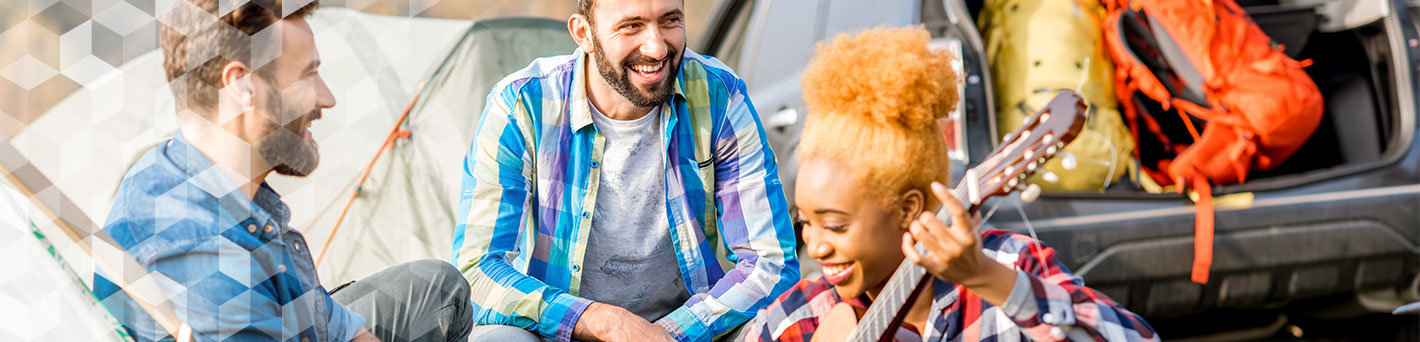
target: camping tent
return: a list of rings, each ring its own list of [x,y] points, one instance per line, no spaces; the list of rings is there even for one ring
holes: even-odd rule
[[[311,19],[322,61],[321,71],[338,102],[311,127],[321,149],[322,163],[308,178],[273,176],[267,179],[292,209],[292,226],[304,232],[313,249],[320,250],[346,201],[357,188],[349,186],[368,166],[416,92],[422,95],[399,128],[412,134],[399,140],[375,162],[318,268],[323,284],[330,286],[363,277],[396,263],[423,258],[449,259],[459,172],[487,92],[498,79],[540,56],[569,53],[575,48],[562,21],[542,18],[504,18],[474,21],[379,16],[340,8],[319,9]],[[126,170],[147,150],[171,136],[176,126],[171,94],[161,72],[161,54],[155,50],[88,84],[20,132],[11,143],[56,185],[39,192],[64,194],[94,222],[104,223],[115,191]],[[52,239],[57,249],[66,259],[88,259],[88,255],[65,239]]]
[[[357,275],[367,274],[398,261],[420,258],[449,259],[464,158],[472,141],[487,94],[501,78],[525,66],[535,58],[572,52],[576,47],[566,30],[565,22],[550,19],[513,17],[484,20],[474,23],[448,56],[432,73],[400,129],[410,132],[408,138],[400,139],[378,161],[342,223],[338,236],[319,267],[322,274]]]

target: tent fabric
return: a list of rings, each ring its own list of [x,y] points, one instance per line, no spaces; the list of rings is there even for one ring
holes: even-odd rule
[[[487,95],[495,84],[505,76],[528,65],[534,58],[571,53],[577,47],[566,31],[566,22],[545,18],[509,17],[475,22],[429,79],[401,129],[409,130],[410,137],[396,140],[393,147],[376,163],[344,221],[320,268],[323,277],[331,274],[357,276],[370,273],[398,262],[421,258],[449,260],[464,158],[474,137]]]

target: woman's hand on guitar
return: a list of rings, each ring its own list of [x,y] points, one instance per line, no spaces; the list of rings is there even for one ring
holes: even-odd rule
[[[904,234],[901,248],[908,259],[942,280],[964,286],[994,305],[1001,305],[1008,297],[1014,285],[1016,274],[1011,269],[987,257],[982,250],[979,236],[972,232],[980,219],[964,208],[959,200],[952,195],[950,189],[940,183],[934,182],[931,186],[934,195],[946,206],[952,217],[952,223],[950,227],[940,221],[930,212],[924,212],[910,224],[910,231]],[[925,255],[919,254],[913,246],[920,241],[928,251]]]

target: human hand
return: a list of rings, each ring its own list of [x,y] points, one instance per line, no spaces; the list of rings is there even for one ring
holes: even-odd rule
[[[622,341],[673,341],[667,330],[638,316],[623,308],[613,305],[601,303],[593,303],[583,313],[574,327],[573,338],[580,340],[587,340],[617,342]]]
[[[953,224],[949,227],[940,221],[930,212],[924,212],[910,224],[909,232],[904,233],[901,247],[906,257],[914,263],[923,267],[929,273],[945,281],[966,286],[991,303],[999,305],[1005,301],[1014,285],[1015,275],[1011,269],[992,260],[985,255],[981,248],[979,236],[973,232],[978,223],[979,219],[965,209],[945,185],[935,182],[931,186],[933,192],[951,214]],[[928,251],[926,255],[919,254],[913,246],[920,241]]]
[[[380,340],[367,330],[362,327],[357,333],[357,334],[352,340],[352,342],[380,342]]]

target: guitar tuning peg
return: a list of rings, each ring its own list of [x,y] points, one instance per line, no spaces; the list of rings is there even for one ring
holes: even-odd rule
[[[1073,170],[1078,166],[1076,156],[1072,153],[1067,151],[1060,154],[1062,167],[1066,170]]]
[[[1044,180],[1050,183],[1056,183],[1060,180],[1059,179],[1058,175],[1057,175],[1052,172],[1047,171],[1042,174],[1043,181]]]
[[[1029,184],[1021,193],[1021,199],[1025,202],[1032,202],[1039,198],[1041,193],[1041,189],[1038,185],[1034,184]]]

